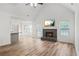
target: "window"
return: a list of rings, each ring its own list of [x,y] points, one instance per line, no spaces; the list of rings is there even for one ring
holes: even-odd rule
[[[69,21],[65,20],[64,20],[60,22],[60,27],[61,35],[64,36],[68,36],[69,34],[69,23],[70,25]]]

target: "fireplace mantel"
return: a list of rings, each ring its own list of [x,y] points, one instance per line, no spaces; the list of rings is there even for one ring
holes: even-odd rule
[[[55,27],[43,27],[43,29],[58,29]]]

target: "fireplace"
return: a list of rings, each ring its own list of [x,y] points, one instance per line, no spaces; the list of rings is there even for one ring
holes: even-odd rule
[[[46,37],[53,37],[53,32],[46,32]]]
[[[44,40],[55,41],[56,43],[57,39],[57,29],[43,29],[43,37],[40,39]]]

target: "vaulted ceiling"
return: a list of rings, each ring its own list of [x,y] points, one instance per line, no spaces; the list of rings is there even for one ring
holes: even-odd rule
[[[27,17],[29,19],[34,19],[31,17],[34,17],[39,11],[39,10],[43,8],[43,6],[39,5],[35,8],[29,5],[25,5],[24,3],[19,4],[21,3],[16,4],[18,3],[14,4],[0,4],[0,11],[7,12],[16,16],[22,17],[23,18]]]
[[[10,4],[6,3],[2,3],[1,5],[0,3],[0,11],[6,12],[12,14],[16,16],[18,16],[22,18],[25,18],[25,20],[27,16],[27,19],[31,20],[34,19],[35,16],[39,14],[38,13],[46,6],[44,5],[48,5],[46,3],[43,5],[37,5],[37,7],[35,8],[29,5],[25,5],[25,3],[13,3],[15,4],[9,3]],[[78,8],[79,4],[75,4],[71,3],[72,4],[68,3],[63,3],[60,5],[62,5],[72,11],[75,12],[75,9]]]

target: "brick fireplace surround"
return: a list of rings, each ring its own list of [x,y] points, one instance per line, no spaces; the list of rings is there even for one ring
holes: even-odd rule
[[[57,29],[43,29],[43,38],[42,36],[41,40],[47,40],[56,42],[57,40]]]

